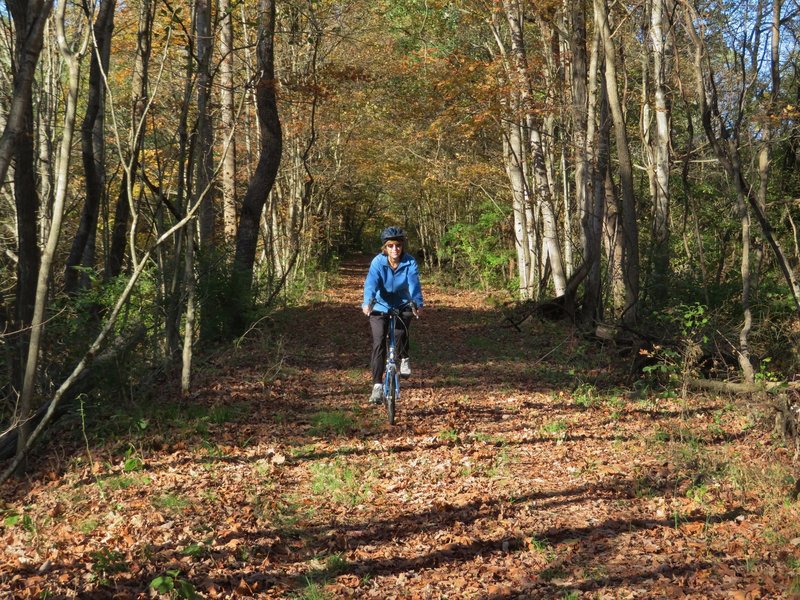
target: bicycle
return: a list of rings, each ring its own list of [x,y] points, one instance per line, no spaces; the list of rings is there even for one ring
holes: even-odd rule
[[[389,424],[394,426],[395,418],[396,404],[400,397],[400,377],[396,361],[395,328],[397,320],[405,309],[410,307],[413,314],[417,318],[416,308],[413,303],[408,303],[399,308],[392,308],[388,313],[389,319],[387,341],[386,363],[385,370],[383,388],[383,396],[384,402],[387,412]]]

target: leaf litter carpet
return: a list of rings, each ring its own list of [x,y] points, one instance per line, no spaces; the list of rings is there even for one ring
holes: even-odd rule
[[[6,483],[2,491],[4,518],[0,556],[0,596],[18,598],[123,598],[178,597],[487,599],[534,598],[791,598],[798,587],[797,508],[785,495],[790,461],[751,415],[725,398],[694,395],[682,400],[630,385],[630,358],[620,358],[614,348],[588,344],[567,324],[530,321],[519,332],[480,294],[425,285],[427,307],[412,329],[413,378],[403,382],[396,426],[388,426],[383,407],[368,406],[369,326],[358,308],[367,261],[347,262],[329,287],[302,306],[278,311],[234,347],[214,354],[197,368],[192,396],[183,400],[170,381],[135,416],[110,415],[108,432],[89,422],[84,441],[79,418],[65,419],[39,453],[28,478]]]

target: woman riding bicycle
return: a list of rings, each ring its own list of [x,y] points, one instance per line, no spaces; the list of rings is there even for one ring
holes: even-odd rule
[[[396,322],[395,331],[395,340],[401,359],[399,375],[407,378],[411,373],[407,333],[414,310],[419,311],[423,305],[423,299],[416,260],[404,250],[407,235],[400,227],[388,227],[381,234],[382,251],[372,260],[364,285],[364,298],[361,310],[369,317],[372,335],[371,367],[373,386],[370,398],[370,403],[380,403],[382,399],[382,382],[386,356],[385,338],[388,332],[389,317],[387,313],[392,309],[406,308]]]

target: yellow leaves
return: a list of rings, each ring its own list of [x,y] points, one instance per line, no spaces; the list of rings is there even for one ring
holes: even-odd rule
[[[781,112],[781,120],[792,120],[796,119],[800,117],[800,107],[792,104],[787,104]]]

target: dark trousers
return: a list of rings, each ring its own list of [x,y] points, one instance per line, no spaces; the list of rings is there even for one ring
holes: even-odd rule
[[[372,312],[369,318],[372,335],[372,344],[371,367],[373,383],[382,383],[386,357],[386,338],[388,334],[389,316],[382,313]],[[408,358],[408,338],[407,334],[411,319],[413,316],[411,312],[401,314],[401,318],[395,320],[395,345],[400,358]]]

